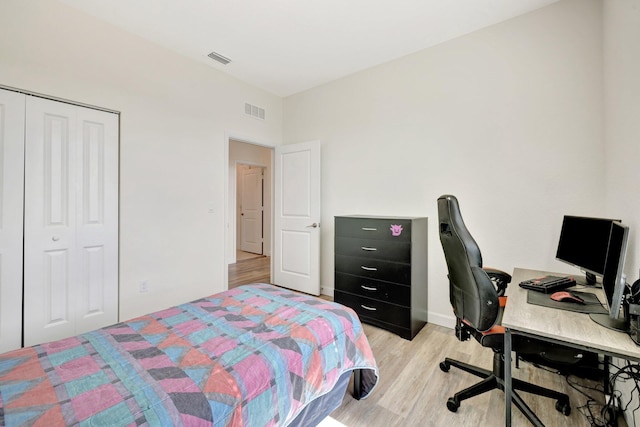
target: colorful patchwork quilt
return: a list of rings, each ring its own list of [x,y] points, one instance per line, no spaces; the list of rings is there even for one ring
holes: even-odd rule
[[[342,305],[263,284],[245,286],[74,337],[18,350],[0,355],[0,426],[141,426],[286,426],[308,403],[329,392],[342,373],[362,368],[363,389],[370,393],[378,380],[378,370],[370,347],[356,313]]]

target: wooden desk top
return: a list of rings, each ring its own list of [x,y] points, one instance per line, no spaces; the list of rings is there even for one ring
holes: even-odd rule
[[[518,286],[521,281],[549,274],[562,276],[566,274],[516,268],[506,293],[508,297],[507,304],[502,321],[502,325],[509,329],[591,348],[605,352],[611,355],[640,360],[640,346],[635,344],[627,334],[605,328],[590,319],[588,314],[540,306],[527,303],[527,290],[523,289]],[[604,302],[604,296],[600,289],[587,289],[581,288],[581,292],[593,292],[597,294],[600,300]]]

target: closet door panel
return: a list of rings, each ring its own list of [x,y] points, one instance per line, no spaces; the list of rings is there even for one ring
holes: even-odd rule
[[[72,316],[70,316],[69,300],[70,286],[67,274],[69,269],[69,251],[64,250],[50,250],[44,251],[44,270],[42,275],[44,280],[43,286],[44,294],[44,306],[43,319],[45,328],[55,328],[59,326],[66,325],[73,321]]]
[[[23,179],[24,149],[24,125],[25,95],[0,89],[0,353],[21,347],[22,333],[22,283],[23,219],[23,198],[24,184]]]
[[[79,266],[80,281],[78,309],[81,318],[78,322],[78,333],[84,332],[117,322],[118,286],[118,131],[118,117],[114,114],[78,107],[78,131],[79,135],[78,154],[78,196],[77,239],[80,259]]]
[[[76,134],[77,124],[75,106],[33,97],[28,97],[26,103],[25,165],[24,268],[24,345],[30,345],[75,335],[75,322],[73,309],[77,304],[76,284],[78,279],[74,266],[77,262],[75,231],[76,215],[76,190],[77,180],[74,171],[77,153]]]

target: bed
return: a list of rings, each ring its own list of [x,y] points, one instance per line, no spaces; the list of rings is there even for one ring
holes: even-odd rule
[[[264,284],[244,286],[74,337],[21,349],[0,355],[0,426],[54,426],[61,425],[102,426],[312,426],[341,404],[351,373],[355,371],[354,396],[364,398],[376,387],[378,370],[370,347],[356,314],[342,305]]]

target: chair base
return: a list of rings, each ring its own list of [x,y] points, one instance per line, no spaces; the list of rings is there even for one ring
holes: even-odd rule
[[[447,407],[451,412],[456,412],[462,401],[491,390],[498,389],[504,391],[504,364],[502,353],[498,352],[494,352],[493,371],[494,372],[452,359],[447,358],[439,364],[442,371],[448,372],[451,366],[453,366],[479,377],[483,380],[457,393],[447,401]],[[516,379],[512,377],[512,400],[515,405],[532,424],[536,426],[543,426],[542,422],[538,418],[518,394],[516,390],[534,394],[545,397],[551,398],[556,400],[555,409],[567,416],[571,413],[570,403],[568,395],[549,389]]]

